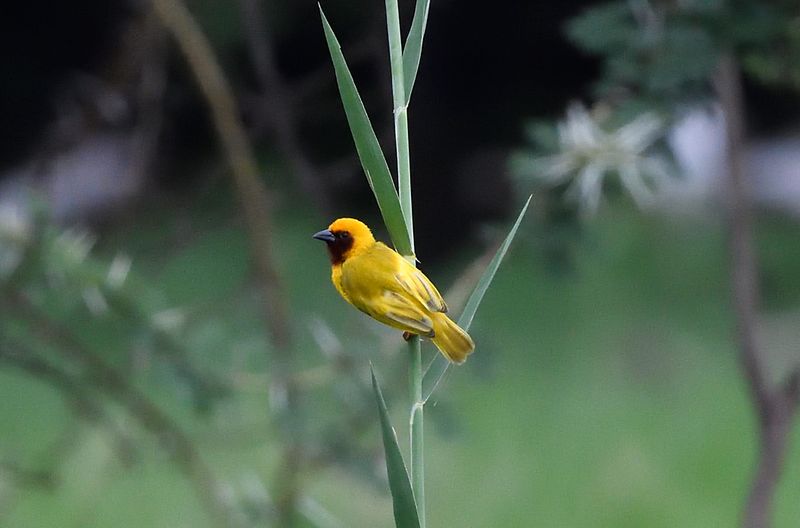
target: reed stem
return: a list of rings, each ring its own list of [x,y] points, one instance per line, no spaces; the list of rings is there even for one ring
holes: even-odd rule
[[[387,26],[389,45],[394,111],[394,121],[398,174],[398,191],[400,204],[408,231],[412,255],[403,255],[415,266],[413,216],[411,190],[411,179],[407,103],[403,58],[402,40],[400,31],[399,10],[397,0],[386,0]],[[423,371],[419,336],[413,336],[409,341],[409,389],[411,404],[409,427],[411,466],[411,481],[418,512],[421,528],[426,527],[424,480],[424,418],[422,392]]]

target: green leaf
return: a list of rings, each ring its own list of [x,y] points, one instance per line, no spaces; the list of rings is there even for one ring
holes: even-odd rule
[[[484,272],[465,306],[458,323],[464,330],[468,330],[473,320],[475,314],[499,267],[514,238],[524,216],[529,206],[532,196],[529,196],[510,231]],[[427,369],[423,379],[423,402],[427,401],[445,375],[450,364],[441,354],[437,354]]]
[[[334,68],[340,94],[348,122],[360,160],[370,186],[375,196],[384,221],[397,251],[404,255],[412,255],[412,249],[409,233],[404,219],[399,200],[386,160],[346,62],[339,43],[320,6],[320,12],[327,42]]]
[[[427,24],[429,10],[430,0],[417,0],[411,27],[409,31],[403,51],[403,65],[405,85],[405,90],[406,104],[410,101],[411,95],[418,71],[422,49],[422,45]]]
[[[388,477],[393,503],[395,522],[397,528],[420,528],[420,523],[417,508],[408,474],[398,443],[395,431],[390,422],[386,405],[374,372],[371,365],[371,373],[372,383],[380,418],[386,461]]]

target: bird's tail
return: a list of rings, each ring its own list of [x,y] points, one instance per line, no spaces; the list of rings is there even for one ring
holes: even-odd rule
[[[468,355],[473,352],[475,346],[473,341],[470,336],[446,315],[443,313],[433,313],[433,326],[434,336],[430,339],[449,361],[459,364],[463,363]]]

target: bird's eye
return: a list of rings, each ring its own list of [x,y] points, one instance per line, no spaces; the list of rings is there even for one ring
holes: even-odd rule
[[[344,231],[340,233],[339,234],[340,238],[345,239],[349,238],[350,234],[348,233],[350,232]]]

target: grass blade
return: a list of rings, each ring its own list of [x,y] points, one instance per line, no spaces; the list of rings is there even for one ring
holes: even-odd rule
[[[390,422],[386,405],[379,385],[375,376],[374,370],[371,368],[372,383],[380,418],[386,461],[388,478],[392,497],[396,528],[420,528],[420,523],[417,508],[407,470],[400,451],[395,431]]]
[[[346,62],[337,39],[320,6],[320,11],[326,39],[334,67],[337,83],[347,119],[361,163],[370,186],[375,196],[384,221],[397,251],[404,255],[413,254],[411,241],[395,186],[384,155]]]
[[[465,329],[469,328],[480,304],[498,269],[500,264],[511,244],[529,206],[532,196],[529,197],[519,214],[512,228],[485,271],[468,301],[458,321],[459,326]]]
[[[473,320],[475,314],[503,259],[513,240],[531,201],[532,196],[527,200],[510,231],[484,272],[465,306],[458,323],[464,330],[468,330]],[[423,402],[427,401],[445,375],[450,364],[441,354],[437,354],[428,368],[423,379]]]
[[[403,52],[403,65],[405,85],[405,91],[406,105],[410,101],[411,95],[418,71],[421,55],[424,36],[429,12],[430,0],[417,0],[411,27],[408,34]]]

